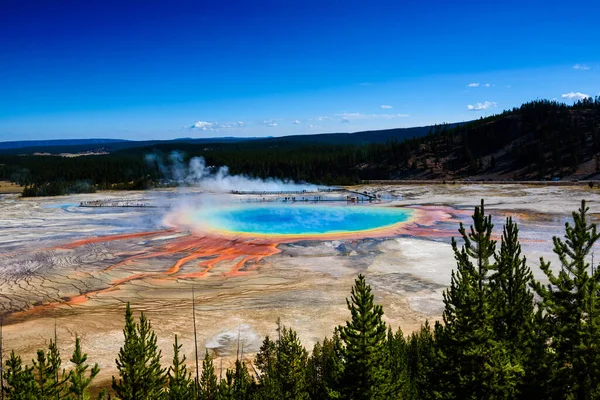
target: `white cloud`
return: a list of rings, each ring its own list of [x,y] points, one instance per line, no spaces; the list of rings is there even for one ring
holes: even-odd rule
[[[301,121],[297,120],[295,120],[294,119],[293,124],[297,125],[301,124]]]
[[[486,101],[482,103],[477,103],[473,105],[472,104],[468,105],[467,106],[468,110],[472,111],[476,111],[487,110],[488,108],[495,107],[497,106],[496,102],[492,102]]]
[[[322,126],[316,125],[314,125],[310,124],[309,127],[311,129],[322,129]]]
[[[214,121],[198,121],[187,128],[194,130],[205,131],[219,131],[219,129],[225,129],[240,128],[245,125],[243,121],[223,123],[221,123]]]
[[[211,131],[216,129],[215,124],[216,123],[204,121],[198,121],[192,125],[191,128],[194,129],[205,131]]]
[[[381,109],[391,109],[394,108],[390,105],[381,105]]]
[[[490,87],[493,86],[489,83],[482,83],[484,84],[478,83],[471,83],[466,86],[471,87]]]
[[[560,96],[564,99],[577,100],[582,100],[590,97],[589,95],[579,92],[569,92],[571,93],[562,94],[562,96]]]
[[[343,116],[340,120],[341,123],[350,123],[350,120],[348,118],[344,117]]]
[[[375,119],[384,119],[403,118],[411,116],[408,114],[396,113],[398,114],[374,114],[352,113],[342,113],[340,114],[335,114],[335,116],[341,119],[341,122],[348,122],[356,120]]]
[[[589,66],[581,64],[576,64],[572,67],[575,69],[582,70],[589,70],[590,68]]]
[[[479,87],[480,85],[480,83],[471,83],[466,86],[470,87]]]
[[[486,83],[481,86],[487,87],[490,87],[492,85],[490,83]]]
[[[263,121],[263,124],[269,127],[277,127],[278,125],[277,123],[271,120],[267,120],[269,121]]]

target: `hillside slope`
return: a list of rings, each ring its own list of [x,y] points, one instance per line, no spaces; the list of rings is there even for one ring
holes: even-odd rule
[[[401,143],[389,143],[379,148],[377,156],[358,166],[363,175],[384,176],[388,179],[486,179],[520,180],[561,178],[578,179],[596,179],[600,169],[600,97],[578,102],[571,106],[556,102],[543,100],[527,103],[518,108],[452,128],[445,126],[437,127],[434,132],[422,138]]]

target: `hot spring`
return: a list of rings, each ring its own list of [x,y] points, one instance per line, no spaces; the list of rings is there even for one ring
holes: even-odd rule
[[[367,206],[344,206],[298,205],[291,206],[271,205],[245,205],[231,207],[202,209],[194,211],[190,217],[191,223],[213,231],[238,234],[288,236],[310,236],[336,234],[357,233],[393,227],[401,223],[410,221],[414,210],[402,208]]]

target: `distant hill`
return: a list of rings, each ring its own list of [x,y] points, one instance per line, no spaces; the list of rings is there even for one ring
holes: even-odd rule
[[[0,149],[9,149],[34,148],[52,147],[73,146],[77,145],[82,146],[92,145],[93,146],[103,144],[109,144],[127,142],[126,140],[114,139],[67,139],[45,140],[10,141],[0,142]]]
[[[29,155],[38,153],[51,154],[76,154],[89,152],[108,153],[133,148],[152,146],[162,144],[201,143],[233,143],[252,140],[256,140],[256,138],[244,138],[225,137],[221,138],[181,138],[170,140],[156,140],[138,141],[111,139],[52,140],[42,141],[0,142],[0,154],[11,155]]]
[[[291,135],[280,137],[255,137],[187,138],[179,138],[171,140],[156,140],[138,141],[111,139],[76,139],[52,140],[0,142],[0,154],[13,154],[26,155],[39,153],[50,154],[76,154],[89,152],[104,153],[112,153],[117,151],[135,148],[146,148],[159,146],[172,147],[178,147],[182,144],[200,144],[237,143],[251,141],[257,141],[267,143],[290,142],[302,144],[306,143],[336,145],[358,145],[374,143],[384,143],[391,140],[401,141],[408,138],[416,138],[426,135],[434,126],[422,126],[424,127],[401,128],[367,131],[352,133],[338,133]],[[458,124],[449,124],[450,128]]]
[[[544,100],[530,102],[500,114],[459,125],[453,128],[439,127],[431,134],[413,141],[383,146],[379,149],[377,158],[366,162],[359,166],[361,176],[385,177],[385,179],[499,179],[503,180],[598,179],[600,175],[600,97],[579,101],[572,105]]]

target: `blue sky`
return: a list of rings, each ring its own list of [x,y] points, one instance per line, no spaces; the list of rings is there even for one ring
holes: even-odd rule
[[[598,38],[599,1],[410,1],[332,1],[328,0],[218,1],[192,1],[0,0],[0,140],[98,137],[136,139],[231,136],[265,136],[325,132],[345,132],[468,120],[492,114],[539,97],[569,102],[576,98],[600,95],[600,42]]]

